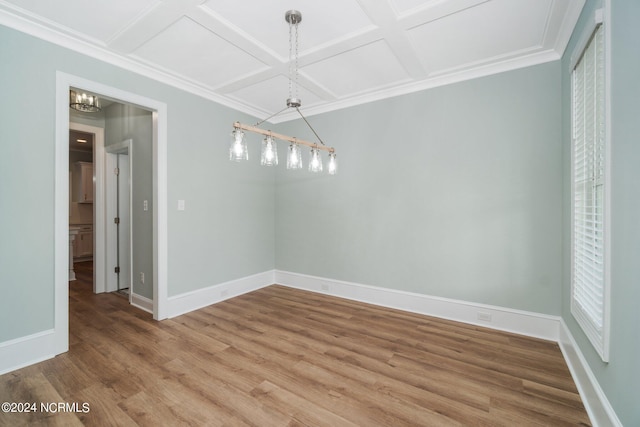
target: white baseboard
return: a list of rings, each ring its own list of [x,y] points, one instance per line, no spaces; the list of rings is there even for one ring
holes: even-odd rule
[[[39,333],[0,343],[0,375],[49,359],[56,355],[55,346],[55,330],[48,330]]]
[[[224,300],[250,292],[270,285],[274,284],[274,271],[270,270],[265,272],[218,284],[209,287],[186,293],[174,296],[168,298],[167,303],[168,307],[167,311],[169,319]]]
[[[560,334],[558,342],[565,359],[589,416],[594,427],[622,427],[622,424],[615,413],[588,364],[570,331],[564,321],[561,319]]]
[[[377,305],[461,322],[553,341],[558,341],[560,317],[482,304],[431,296],[403,291],[317,277],[296,273],[276,270],[275,276],[276,282],[285,286],[311,291]]]
[[[153,314],[153,300],[135,293],[132,293],[131,300],[131,305],[141,309],[152,314]]]

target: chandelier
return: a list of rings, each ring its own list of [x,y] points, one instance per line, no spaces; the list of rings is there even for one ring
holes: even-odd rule
[[[83,112],[87,112],[92,113],[101,111],[100,103],[98,97],[94,95],[89,95],[85,93],[79,93],[73,90],[70,90],[70,108]]]
[[[286,107],[278,112],[251,126],[236,121],[233,125],[232,137],[229,150],[229,158],[233,161],[248,160],[248,151],[244,135],[244,131],[256,133],[264,136],[261,153],[261,164],[267,166],[276,166],[278,162],[276,140],[284,141],[289,143],[287,154],[287,169],[301,169],[303,166],[300,146],[310,147],[310,157],[308,167],[309,172],[323,172],[323,162],[320,155],[320,151],[327,151],[328,157],[327,172],[331,175],[337,174],[337,162],[335,149],[325,144],[300,110],[301,101],[298,95],[298,26],[302,19],[301,13],[296,10],[290,10],[285,13],[285,19],[289,26],[289,97],[286,101]],[[268,120],[291,108],[295,109],[318,140],[320,144],[262,129],[259,126]]]

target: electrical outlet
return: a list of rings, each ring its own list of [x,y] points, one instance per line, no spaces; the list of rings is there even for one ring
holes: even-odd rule
[[[228,289],[225,289],[221,291],[221,297],[223,297],[223,298],[228,296]]]
[[[485,312],[478,312],[477,315],[478,320],[491,322],[491,313]]]
[[[325,291],[329,291],[329,285],[325,283],[324,283],[322,284],[321,285],[321,290]]]
[[[145,282],[145,276],[144,272],[140,272],[140,281],[143,285]]]

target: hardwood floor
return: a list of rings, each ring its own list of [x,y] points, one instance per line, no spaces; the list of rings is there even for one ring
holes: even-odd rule
[[[70,351],[56,358],[0,376],[0,402],[34,402],[39,406],[36,413],[0,413],[1,426],[38,425],[91,425],[332,426],[537,426],[591,425],[559,349],[555,343],[316,294],[274,285],[170,320],[155,323],[149,314],[131,307],[125,298],[110,294],[92,295],[90,274],[80,268],[78,281],[70,283]],[[41,402],[76,404],[72,411],[41,412]]]

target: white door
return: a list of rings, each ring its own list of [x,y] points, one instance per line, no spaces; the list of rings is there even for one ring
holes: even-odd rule
[[[106,173],[105,187],[106,213],[106,264],[107,268],[106,283],[106,291],[111,292],[128,289],[131,300],[132,277],[131,272],[132,261],[131,244],[131,190],[132,186],[131,177],[131,140],[128,140],[105,147]]]
[[[130,201],[131,199],[130,160],[128,152],[125,154],[117,154],[118,158],[117,160],[119,172],[117,176],[117,186],[118,199],[117,206],[119,221],[117,229],[118,235],[118,250],[117,261],[120,268],[118,283],[118,290],[127,289],[131,292],[131,228]]]

